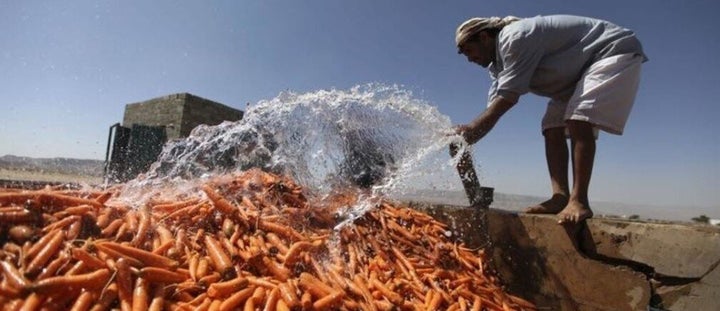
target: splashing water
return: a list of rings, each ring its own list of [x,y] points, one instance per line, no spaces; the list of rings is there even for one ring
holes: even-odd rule
[[[125,185],[125,202],[141,203],[150,195],[171,188],[182,191],[194,189],[197,181],[219,174],[246,170],[255,167],[292,177],[309,192],[321,196],[329,194],[334,188],[351,184],[369,189],[370,197],[384,196],[404,198],[412,197],[423,190],[443,190],[450,191],[460,189],[460,181],[455,170],[456,159],[450,159],[447,148],[450,143],[461,143],[462,139],[452,133],[450,120],[424,101],[414,98],[412,92],[395,85],[369,84],[345,90],[324,90],[300,94],[286,91],[273,99],[260,102],[248,109],[241,121],[224,123],[214,126],[198,126],[187,138],[167,143],[157,161],[148,172]],[[347,210],[345,217],[350,222],[373,206],[370,200],[362,200],[357,205]]]

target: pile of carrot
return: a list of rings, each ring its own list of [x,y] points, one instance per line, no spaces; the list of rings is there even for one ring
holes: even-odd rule
[[[41,190],[0,189],[0,302],[5,310],[410,310],[535,310],[533,304],[503,291],[498,280],[486,271],[484,251],[470,249],[446,237],[447,227],[428,215],[389,201],[375,201],[375,207],[346,226],[337,226],[342,211],[353,205],[357,199],[350,191],[311,201],[291,179],[256,170],[217,177],[202,184],[197,192],[157,196],[135,207],[116,199],[123,193],[119,190],[61,190],[48,188]]]

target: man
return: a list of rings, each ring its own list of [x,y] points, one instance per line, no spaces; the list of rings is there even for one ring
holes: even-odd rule
[[[556,15],[521,19],[514,17],[471,18],[456,29],[456,44],[459,50],[470,61],[488,69],[492,78],[487,109],[468,124],[456,126],[456,131],[473,145],[490,131],[502,115],[515,105],[521,95],[529,92],[550,98],[542,124],[547,162],[553,194],[550,199],[535,206],[528,207],[524,212],[558,214],[559,223],[578,223],[593,216],[588,199],[588,190],[593,167],[598,129],[617,135],[622,134],[638,88],[641,64],[647,60],[640,43],[633,32],[603,20],[576,16]],[[569,188],[568,177],[569,154],[572,156],[573,188]],[[569,153],[566,136],[571,142]]]

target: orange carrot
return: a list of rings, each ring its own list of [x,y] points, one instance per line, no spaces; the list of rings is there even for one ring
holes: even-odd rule
[[[0,212],[0,222],[5,223],[24,223],[31,222],[35,219],[36,215],[30,211],[25,209],[21,210],[4,211]]]
[[[216,270],[221,273],[224,279],[228,279],[235,276],[235,271],[233,267],[232,262],[222,248],[218,241],[213,238],[209,235],[205,235],[205,244],[207,252],[211,259],[213,263]]]
[[[20,311],[24,311],[39,310],[41,305],[42,305],[44,298],[39,295],[36,293],[31,293],[25,300],[20,309]]]
[[[0,266],[4,272],[5,278],[12,287],[19,290],[24,288],[28,285],[28,281],[13,265],[3,259],[0,263]]]
[[[154,205],[151,207],[153,211],[166,212],[171,212],[184,207],[197,204],[200,200],[197,198],[192,198],[187,200],[176,202],[161,204]]]
[[[138,268],[146,266],[143,262],[139,260],[109,248],[98,248],[98,256],[105,256],[111,258],[120,259],[124,259],[126,263],[130,266],[134,267],[138,267]]]
[[[37,275],[42,269],[45,264],[55,255],[62,245],[63,241],[63,232],[58,230],[48,243],[48,244],[43,247],[28,265],[25,271],[25,275],[33,276]]]
[[[85,262],[87,266],[93,269],[98,269],[107,268],[106,263],[89,253],[85,249],[79,248],[72,248],[71,250],[72,258]]]
[[[110,309],[110,305],[114,303],[118,296],[117,283],[113,282],[103,290],[101,294],[95,304],[89,311],[102,311]]]
[[[251,297],[255,289],[254,287],[248,287],[238,292],[233,294],[222,302],[219,307],[219,311],[228,311],[233,310],[242,303],[246,300]]]
[[[258,225],[260,230],[270,231],[275,233],[288,239],[292,241],[298,241],[306,239],[303,235],[291,228],[277,223],[265,221],[260,221]]]
[[[262,259],[264,266],[267,270],[273,276],[278,280],[282,282],[286,281],[290,277],[291,271],[283,266],[277,264],[272,260],[268,257],[262,257]]]
[[[210,285],[211,284],[218,282],[222,280],[222,276],[217,272],[213,271],[213,272],[201,278],[197,281],[198,286],[206,287]]]
[[[148,280],[147,280],[141,276],[136,279],[134,290],[133,292],[132,305],[132,311],[143,311],[148,310],[149,302],[149,287]]]
[[[155,288],[153,292],[153,297],[151,301],[150,305],[148,308],[149,311],[162,311],[164,306],[165,300],[165,288],[166,287],[158,285],[160,286],[155,286]]]
[[[313,308],[316,310],[326,310],[333,307],[334,306],[344,297],[344,293],[339,291],[330,294],[318,300],[313,303]]]
[[[161,268],[155,267],[145,267],[140,269],[138,275],[143,278],[150,282],[163,283],[179,283],[187,280],[189,276],[183,274],[176,271],[172,271]]]
[[[207,197],[212,201],[214,206],[222,213],[229,216],[236,215],[237,208],[219,194],[213,189],[208,185],[206,184],[202,186],[202,190],[206,193]]]
[[[278,300],[280,299],[280,292],[279,288],[275,288],[270,291],[270,292],[266,301],[265,302],[265,306],[262,311],[275,311],[277,307]]]
[[[301,241],[292,244],[287,253],[285,257],[285,260],[283,264],[286,267],[292,267],[300,258],[300,254],[313,248],[313,244],[309,242],[305,241]]]
[[[77,298],[73,304],[71,308],[71,311],[82,311],[89,310],[93,303],[96,298],[96,296],[94,292],[88,291],[83,291]]]
[[[64,266],[68,264],[72,257],[65,252],[61,252],[57,258],[52,261],[40,272],[36,278],[38,280],[53,276]]]
[[[99,242],[95,244],[100,250],[112,250],[122,254],[136,259],[144,263],[145,265],[169,269],[174,269],[178,267],[178,262],[169,258],[140,249],[113,242]]]
[[[147,237],[148,231],[150,228],[151,223],[151,219],[149,213],[145,210],[141,210],[143,211],[139,211],[139,219],[136,233],[131,242],[132,245],[139,247],[144,243]]]
[[[111,222],[105,227],[101,230],[101,236],[106,237],[107,237],[111,236],[117,232],[120,227],[124,224],[124,220],[117,218],[119,219],[115,219]]]
[[[67,217],[71,215],[81,216],[96,211],[96,208],[92,206],[88,205],[78,205],[80,206],[69,207],[61,211],[54,213],[53,216],[57,218],[63,218]]]
[[[86,289],[86,290],[102,288],[110,278],[111,274],[108,269],[102,269],[87,274],[68,276],[60,276],[44,279],[28,286],[31,292],[45,295],[53,293],[62,292],[70,290],[75,290]]]
[[[208,288],[207,293],[209,297],[214,298],[218,298],[225,297],[237,291],[247,287],[248,283],[248,279],[244,277],[235,277],[237,278],[228,281],[216,283],[211,284]]]
[[[130,266],[128,262],[125,258],[120,258],[115,262],[116,269],[115,282],[117,285],[117,294],[120,301],[120,306],[122,311],[131,310],[132,308],[133,283]]]
[[[315,298],[322,298],[336,291],[333,288],[325,284],[315,277],[307,272],[303,272],[300,276],[299,283],[302,288],[307,292],[311,293]]]
[[[290,311],[291,309],[283,299],[277,300],[276,311]]]
[[[25,258],[32,258],[36,257],[40,250],[44,248],[49,242],[59,231],[60,230],[54,230],[50,232],[49,232],[44,235],[36,242],[35,242],[25,254]]]
[[[278,290],[279,288],[282,299],[287,305],[289,307],[294,307],[300,304],[300,301],[293,287],[288,283],[282,283],[278,286]]]

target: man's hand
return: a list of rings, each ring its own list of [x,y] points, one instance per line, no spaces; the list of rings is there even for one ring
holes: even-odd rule
[[[464,125],[459,125],[454,128],[457,134],[462,135],[468,144],[474,144],[486,135],[494,126],[502,115],[515,105],[515,103],[507,100],[500,96],[496,96],[492,101],[488,108],[480,115],[471,122]]]
[[[478,141],[483,137],[484,137],[487,132],[482,131],[481,127],[480,127],[472,122],[468,124],[459,125],[455,126],[455,130],[457,134],[461,135],[467,143],[472,145]]]

